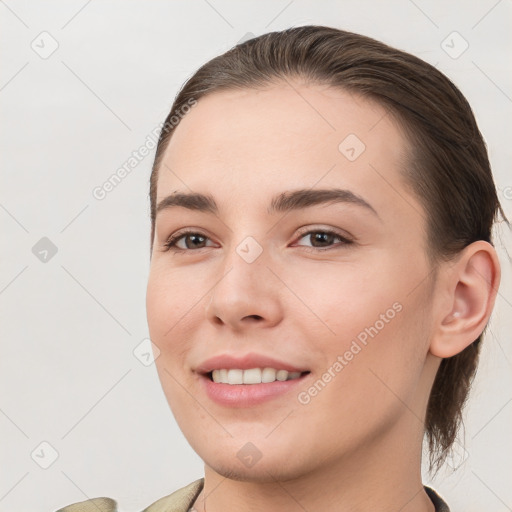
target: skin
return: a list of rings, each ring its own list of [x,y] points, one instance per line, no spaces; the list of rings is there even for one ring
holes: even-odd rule
[[[342,90],[290,81],[258,89],[216,92],[199,100],[177,127],[164,156],[158,179],[157,203],[173,192],[199,192],[212,195],[219,206],[218,215],[175,207],[157,214],[147,293],[147,316],[151,339],[161,352],[155,362],[166,398],[184,435],[205,463],[205,487],[194,506],[197,511],[301,511],[306,510],[431,512],[435,509],[423,489],[420,472],[423,425],[428,397],[441,358],[459,353],[481,333],[492,310],[499,280],[499,266],[493,247],[484,242],[473,243],[452,260],[432,267],[426,255],[425,212],[399,174],[408,153],[407,142],[399,127],[381,105]],[[205,359],[223,353],[241,355],[255,351],[311,370],[297,390],[253,407],[232,408],[219,405],[207,398],[195,369]],[[345,188],[366,200],[378,214],[352,203],[335,203],[270,215],[266,212],[272,197],[299,188]],[[351,345],[352,341],[397,302],[402,308],[308,404],[300,403],[296,394],[311,387]],[[199,242],[182,238],[177,252],[164,251],[167,237],[188,226],[208,238]],[[367,148],[355,161],[349,161],[337,147],[348,134],[356,134]],[[250,235],[264,250],[254,262],[248,264],[235,250]],[[246,467],[236,455],[250,441],[262,456],[252,467]],[[316,233],[329,228],[354,241],[348,244],[335,237],[317,243],[314,235],[297,232],[303,226]]]

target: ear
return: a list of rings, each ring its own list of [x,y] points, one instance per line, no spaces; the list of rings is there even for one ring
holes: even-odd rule
[[[437,323],[430,346],[430,353],[441,358],[447,358],[458,354],[478,338],[483,331],[491,315],[498,290],[501,276],[499,261],[494,246],[484,241],[477,241],[466,247],[455,260],[450,262],[440,276],[442,280],[440,284],[443,290],[443,299],[440,304],[439,311],[436,319]]]

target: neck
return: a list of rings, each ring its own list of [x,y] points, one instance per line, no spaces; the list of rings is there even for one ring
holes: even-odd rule
[[[237,480],[223,476],[205,464],[204,488],[193,506],[197,512],[254,512],[264,510],[268,512],[300,512],[318,510],[326,512],[360,512],[371,510],[382,512],[434,512],[434,506],[424,490],[421,478],[421,451],[423,427],[415,416],[405,412],[401,428],[398,424],[379,439],[369,440],[351,454],[334,461],[320,461],[312,471],[290,478],[277,478],[272,475],[273,468],[267,468],[267,478]],[[414,440],[410,437],[414,431]]]

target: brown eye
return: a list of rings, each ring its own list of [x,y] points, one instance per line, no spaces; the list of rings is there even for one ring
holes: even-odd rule
[[[186,234],[181,237],[185,242],[185,248],[190,249],[202,248],[202,244],[204,244],[206,240],[206,238],[199,234]]]
[[[338,236],[331,233],[321,232],[316,232],[309,235],[312,246],[317,247],[323,247],[326,245],[333,245],[334,241]]]
[[[208,246],[205,245],[209,238],[202,234],[201,233],[189,231],[190,232],[184,232],[171,236],[164,245],[166,251],[171,250],[178,252],[179,251],[185,251],[197,249],[201,249]]]
[[[344,245],[352,243],[351,241],[337,233],[333,231],[329,230],[311,230],[307,232],[302,234],[299,240],[304,239],[309,239],[311,245],[305,247],[310,247],[320,249],[328,249],[334,244],[338,241],[339,243],[336,245]]]

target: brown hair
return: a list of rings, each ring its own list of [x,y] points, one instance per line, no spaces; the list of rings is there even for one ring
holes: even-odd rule
[[[185,105],[213,92],[227,89],[254,88],[295,77],[315,83],[333,86],[369,97],[384,106],[406,129],[412,150],[404,174],[407,183],[419,199],[427,215],[427,236],[429,256],[432,262],[449,259],[474,241],[483,240],[491,243],[491,229],[498,212],[507,220],[498,199],[484,142],[469,104],[457,87],[436,68],[416,57],[368,37],[330,27],[309,25],[268,33],[241,43],[206,63],[187,81],[177,95],[160,135],[150,181],[151,223],[151,249],[154,237],[158,170],[176,124],[171,122]],[[430,450],[430,470],[440,467],[455,440],[462,418],[462,411],[476,370],[482,334],[462,352],[450,358],[443,359],[436,375],[426,411],[425,430]]]

